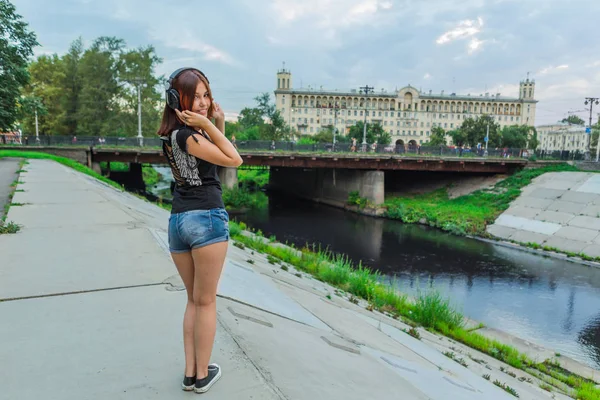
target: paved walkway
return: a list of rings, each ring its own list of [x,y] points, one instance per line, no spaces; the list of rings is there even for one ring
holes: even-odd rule
[[[181,325],[186,296],[165,247],[168,212],[128,194],[121,192],[59,164],[43,160],[32,160],[21,177],[23,182],[14,200],[27,205],[10,208],[9,219],[24,226],[18,234],[0,236],[0,399],[181,399],[196,396],[179,390],[183,369]],[[335,295],[330,287],[290,268],[288,272],[269,264],[263,256],[231,246],[219,289],[217,337],[212,359],[223,366],[223,378],[202,399],[438,399],[514,399],[491,383],[496,379],[516,389],[522,399],[550,399],[554,395],[540,389],[535,377],[530,385],[500,371],[502,363],[421,329],[421,342],[401,331],[408,326]],[[442,354],[447,351],[467,360],[467,369]],[[481,377],[489,373],[491,382]],[[482,361],[475,363],[468,354]],[[526,374],[515,371],[518,378]],[[557,399],[567,398],[555,393]]]
[[[541,175],[523,190],[521,196],[487,229],[489,233],[497,237],[524,243],[530,242],[559,249],[567,252],[582,253],[592,257],[600,257],[600,174],[577,172],[556,172]]]

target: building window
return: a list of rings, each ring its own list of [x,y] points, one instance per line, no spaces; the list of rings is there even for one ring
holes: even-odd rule
[[[448,127],[448,123],[444,123],[444,128],[447,128]]]
[[[426,131],[426,135],[429,136],[430,135],[430,131]]]
[[[454,129],[454,125],[452,122],[450,125],[451,130],[453,127]]]
[[[379,110],[378,116],[381,117],[382,116],[382,112],[380,111]]]
[[[295,122],[295,118],[293,116],[292,121],[293,124]]]
[[[384,121],[384,126],[387,126],[388,124],[388,122],[386,121]]]
[[[400,126],[400,121],[397,121],[397,126]]]
[[[385,117],[388,117],[388,113],[387,110],[385,113]]]
[[[306,107],[304,110],[304,114],[308,114],[308,110]]]
[[[314,128],[312,127],[310,127],[310,132],[313,133],[314,132]]]
[[[363,116],[363,111],[361,110],[359,114],[361,115],[359,116]]]
[[[310,118],[310,123],[312,124],[314,120],[313,118]]]
[[[403,131],[402,129],[402,133],[404,136],[406,131],[404,129]]]
[[[514,117],[512,115],[511,117],[511,121],[514,121]]]
[[[529,89],[529,97],[532,97],[532,89]]]
[[[430,123],[428,121],[426,125],[428,127],[430,127]]]
[[[393,117],[394,117],[394,112],[392,112],[394,111],[390,112],[390,116]]]
[[[357,112],[358,111],[354,110],[354,116],[357,116]]]
[[[424,127],[424,122],[421,122],[420,125],[420,127]]]

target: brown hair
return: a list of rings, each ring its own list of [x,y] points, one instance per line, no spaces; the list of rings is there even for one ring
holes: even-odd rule
[[[212,118],[214,108],[213,103],[212,91],[208,82],[204,76],[194,69],[190,69],[183,72],[173,80],[172,87],[179,92],[180,100],[180,105],[181,111],[190,110],[192,109],[197,87],[200,82],[203,82],[207,89],[211,103],[207,115],[209,119]],[[181,125],[181,121],[177,117],[176,112],[165,103],[161,124],[157,134],[163,136],[170,135],[172,131]]]

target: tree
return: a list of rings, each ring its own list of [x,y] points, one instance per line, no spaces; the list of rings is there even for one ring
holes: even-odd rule
[[[524,125],[514,125],[503,127],[501,131],[501,147],[514,148],[525,148],[528,141],[529,127]]]
[[[391,143],[391,137],[389,133],[384,130],[380,124],[376,123],[377,124],[367,124],[367,133],[366,137],[367,143],[372,143],[376,140],[379,145],[386,145]],[[351,126],[348,134],[346,139],[356,138],[358,143],[362,143],[362,140],[364,128],[364,121],[357,121],[356,125]]]
[[[108,37],[101,37],[96,39],[91,48],[85,51],[81,59],[79,70],[82,85],[79,97],[79,104],[77,112],[77,134],[93,136],[105,135],[114,131],[121,132],[126,131],[121,121],[119,121],[118,116],[120,109],[117,101],[120,89],[118,84],[117,77],[119,54],[125,46],[124,40]]]
[[[251,108],[245,107],[247,108],[242,109],[238,118],[238,123],[242,129],[247,129],[251,127],[263,125],[265,123],[262,116],[263,115],[261,110],[257,108]]]
[[[62,57],[64,73],[60,85],[63,93],[60,104],[63,112],[61,116],[61,125],[64,129],[65,133],[72,136],[77,130],[77,113],[79,106],[79,97],[82,85],[80,72],[79,71],[81,58],[84,51],[82,37],[78,37],[71,45],[66,55]]]
[[[486,131],[489,124],[489,146],[496,147],[500,146],[500,136],[499,131],[500,127],[490,115],[483,115],[475,119],[471,118],[464,120],[459,130],[465,135],[462,137],[462,145],[470,146],[474,146],[480,143],[484,143],[484,139],[486,136]],[[454,144],[458,146],[458,143],[453,139]]]
[[[583,119],[576,115],[569,115],[568,117],[563,119],[561,122],[566,123],[568,123],[572,125],[585,125],[585,121]]]
[[[529,140],[527,146],[527,148],[534,150],[536,150],[539,145],[539,139],[538,141],[537,131],[535,127],[529,127],[530,132],[533,132],[529,134]]]
[[[467,142],[468,139],[466,133],[459,128],[459,129],[454,130],[450,131],[447,133],[452,139],[453,145],[458,146],[464,146]]]
[[[21,88],[29,82],[29,75],[27,69],[29,57],[33,56],[33,47],[39,45],[36,39],[36,35],[28,30],[28,26],[16,12],[15,7],[7,0],[0,0],[0,131],[8,131],[13,129],[18,115],[17,101],[20,96]]]
[[[47,112],[43,115],[38,115],[39,131],[43,134],[66,134],[68,131],[65,123],[66,113],[62,104],[64,93],[62,82],[64,78],[64,66],[62,61],[58,55],[55,54],[51,56],[45,55],[40,56],[29,65],[30,83],[23,88],[22,92],[25,97],[30,97],[37,98],[44,105]],[[22,113],[19,118],[22,127],[25,132],[33,132],[35,129],[35,117],[33,113]]]
[[[431,131],[430,141],[429,141],[428,145],[433,146],[442,146],[446,145],[446,133],[444,129],[440,127],[434,127]]]

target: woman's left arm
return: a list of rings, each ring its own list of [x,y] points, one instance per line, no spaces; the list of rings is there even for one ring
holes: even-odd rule
[[[225,135],[225,120],[224,113],[219,104],[215,102],[213,104],[213,116],[215,120],[215,125],[218,130],[224,135]]]

